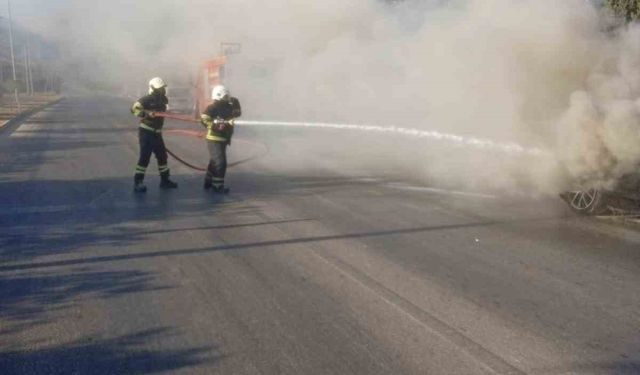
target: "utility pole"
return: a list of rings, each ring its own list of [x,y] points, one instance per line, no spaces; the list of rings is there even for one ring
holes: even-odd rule
[[[33,81],[31,67],[30,54],[30,50],[28,45],[24,45],[24,57],[25,75],[26,93],[31,96],[33,95]]]
[[[29,81],[29,74],[28,61],[27,48],[25,44],[23,47],[24,62],[25,76],[25,86],[26,94],[29,95],[29,90],[30,86]]]
[[[4,82],[4,58],[3,54],[0,54],[0,84],[1,86]],[[0,16],[0,20],[6,19],[4,17]],[[2,88],[0,88],[0,96],[1,94]],[[4,46],[0,46],[0,48],[2,47]]]
[[[29,85],[30,95],[33,96],[34,94],[34,89],[33,74],[31,56],[30,39],[27,40],[29,40],[27,46],[27,54],[28,74]]]
[[[10,45],[11,56],[12,60],[12,67],[14,86],[14,92],[16,103],[18,107],[18,111],[21,111],[21,107],[18,95],[17,80],[15,61],[14,47],[13,28],[11,8],[11,0],[7,0],[8,11],[9,19]]]

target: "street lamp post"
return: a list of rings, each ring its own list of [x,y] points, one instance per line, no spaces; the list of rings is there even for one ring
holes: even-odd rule
[[[1,58],[2,60],[0,63],[0,83],[1,85],[4,81],[4,61],[3,56],[0,56],[0,60]],[[0,20],[4,20],[7,18],[0,16]],[[3,45],[2,47],[4,47]]]
[[[14,92],[16,103],[18,107],[18,111],[21,111],[21,107],[18,95],[18,89],[16,85],[17,81],[15,62],[14,46],[13,29],[12,17],[11,8],[11,0],[7,0],[8,11],[9,21],[10,43],[10,47],[12,63],[12,69],[14,85]]]
[[[31,49],[30,39],[29,38],[27,45],[27,51],[28,73],[28,83],[29,81],[28,88],[31,96],[35,95],[34,94],[33,72],[32,66]]]
[[[28,52],[27,45],[24,45],[23,48],[24,61],[25,79],[25,90],[27,95],[30,95],[30,86],[29,67]]]

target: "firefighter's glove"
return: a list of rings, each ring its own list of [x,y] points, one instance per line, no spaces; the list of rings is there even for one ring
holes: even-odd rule
[[[227,126],[227,122],[225,120],[221,119],[214,119],[213,123],[218,131],[223,131],[225,130]]]

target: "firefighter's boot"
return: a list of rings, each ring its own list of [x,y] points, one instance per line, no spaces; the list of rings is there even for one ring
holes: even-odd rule
[[[147,189],[143,182],[144,175],[137,174],[134,178],[134,187],[133,189],[135,193],[144,193],[148,190]]]
[[[230,190],[229,188],[224,186],[225,185],[220,185],[218,186],[214,186],[213,188],[213,192],[219,194],[227,194],[231,191]]]
[[[174,189],[178,187],[178,184],[170,180],[169,175],[169,171],[161,173],[161,177],[160,188],[163,189]]]
[[[203,186],[204,190],[208,190],[212,188],[212,180],[209,178],[205,178]]]

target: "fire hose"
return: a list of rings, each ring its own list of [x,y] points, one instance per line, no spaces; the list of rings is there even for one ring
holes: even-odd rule
[[[151,117],[161,117],[185,122],[200,123],[200,121],[192,116],[177,113],[167,112],[148,112]]]
[[[190,163],[179,157],[169,149],[167,148],[166,150],[169,155],[182,164],[194,170],[202,172],[206,172],[207,168],[196,166]]]
[[[169,112],[148,112],[153,117],[161,117],[174,120],[193,123],[199,123],[201,122],[193,117],[193,116]],[[188,162],[174,153],[170,149],[166,148],[167,153],[177,161],[187,167],[200,172],[206,172],[208,168],[197,166]],[[166,132],[202,138],[206,137],[204,132],[188,130],[170,130]],[[238,165],[255,159],[269,152],[267,145],[262,144],[265,148],[264,154],[247,158],[228,164],[229,169],[230,168]],[[229,121],[222,121],[223,124],[229,125]],[[252,143],[248,141],[243,142]]]
[[[175,113],[167,112],[149,112],[150,117],[160,117],[186,122],[197,123],[200,122],[192,116],[184,115]],[[166,148],[167,153],[176,160],[187,167],[200,172],[206,172],[207,168],[200,167],[190,163],[178,156],[168,148]],[[195,132],[189,132],[189,135],[197,136],[198,137],[202,137],[201,133]]]

